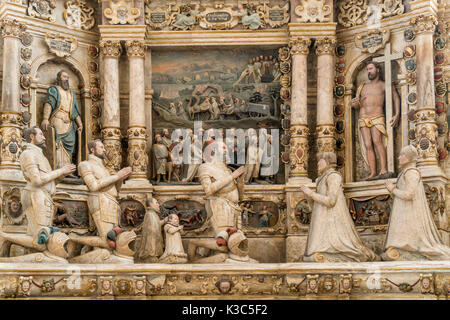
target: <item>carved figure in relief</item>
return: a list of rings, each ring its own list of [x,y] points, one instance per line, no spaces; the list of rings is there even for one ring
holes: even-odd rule
[[[242,17],[242,24],[246,27],[250,29],[255,30],[257,29],[263,24],[260,17],[259,13],[253,8],[249,9],[247,9],[247,13]]]
[[[200,166],[199,171],[199,175],[202,186],[205,193],[207,214],[210,221],[210,225],[215,235],[215,239],[197,240],[190,240],[188,251],[189,260],[200,263],[229,262],[249,262],[254,260],[248,257],[248,241],[244,234],[236,228],[240,226],[241,212],[238,205],[241,182],[236,182],[235,179],[242,179],[246,169],[242,166],[233,172],[225,165],[224,158],[227,148],[223,142],[216,141],[208,146],[205,155],[205,163]],[[204,258],[196,258],[196,251],[197,247],[202,247],[215,251],[217,254]]]
[[[55,168],[61,168],[65,165],[73,162],[74,155],[81,150],[76,151],[75,146],[80,143],[81,133],[83,129],[76,93],[69,88],[69,74],[62,69],[56,76],[57,86],[50,86],[44,103],[43,120],[40,127],[45,131],[52,127],[55,132],[55,138],[56,154],[52,156],[55,157]]]
[[[189,129],[189,135],[191,143],[191,151],[190,149],[191,155],[191,162],[187,165],[186,170],[186,174],[185,178],[182,179],[183,182],[190,182],[199,175],[196,174],[201,163],[201,159],[195,159],[195,154],[199,155],[201,151],[201,144],[198,136],[193,134],[193,131]],[[200,136],[202,136],[202,132],[200,132]],[[189,139],[187,139],[186,142],[189,142]]]
[[[156,175],[156,183],[159,183],[161,179],[161,175],[165,181],[167,181],[167,170],[166,172],[169,153],[168,147],[164,144],[162,138],[160,134],[155,134],[155,142],[152,147],[153,161],[153,179]]]
[[[260,215],[258,223],[258,228],[268,228],[269,226],[269,221],[272,214],[268,209],[267,211],[267,207],[265,204],[262,209],[258,214]]]
[[[175,21],[172,25],[173,30],[174,29],[181,30],[188,30],[190,29],[196,24],[197,18],[198,13],[196,11],[192,10],[190,6],[186,5],[182,5],[184,6],[180,6],[179,13],[177,13],[175,17]]]
[[[385,260],[450,260],[450,247],[446,246],[442,241],[438,230],[434,222],[427,200],[420,172],[416,167],[416,162],[418,157],[418,153],[415,147],[408,145],[401,150],[398,160],[402,170],[397,179],[396,187],[392,182],[385,181],[385,185],[394,198],[385,245],[385,253],[381,256]]]
[[[181,101],[179,101],[176,108],[176,114],[177,116],[183,118],[181,119],[189,120],[189,118],[183,105],[183,102]]]
[[[136,257],[140,262],[151,263],[158,262],[158,258],[164,253],[163,246],[164,248],[163,238],[161,230],[163,225],[168,221],[168,218],[162,219],[159,218],[160,206],[155,198],[147,199],[147,209],[142,226],[142,238],[139,247],[136,252]]]
[[[164,226],[165,238],[165,249],[164,254],[159,258],[160,262],[167,263],[183,263],[187,262],[187,255],[184,251],[181,235],[181,231],[183,230],[183,226],[179,224],[179,219],[177,214],[171,214],[168,216],[168,220]]]
[[[387,157],[386,153],[387,137],[385,116],[383,111],[383,107],[385,98],[385,86],[384,82],[381,78],[381,70],[379,66],[373,62],[368,62],[366,68],[367,68],[369,81],[362,84],[358,89],[355,98],[353,98],[351,104],[353,108],[359,109],[359,118],[358,122],[360,133],[359,138],[363,157],[370,169],[370,172],[366,179],[370,180],[388,178],[393,174],[387,172]],[[400,99],[393,85],[392,90],[394,106],[393,115],[389,125],[397,127],[400,115]],[[379,175],[377,177],[375,152],[377,153],[381,166]]]
[[[259,177],[260,166],[261,154],[260,148],[258,146],[258,138],[255,131],[255,134],[249,136],[250,139],[248,149],[247,147],[246,162],[245,166],[246,170],[244,180],[245,183],[250,183],[255,180]]]
[[[0,244],[5,245],[7,241],[43,252],[27,255],[22,257],[6,258],[0,258],[0,261],[6,262],[10,261],[33,262],[66,262],[68,255],[65,246],[69,239],[65,234],[58,232],[58,228],[52,227],[54,212],[54,204],[52,197],[56,192],[56,183],[63,178],[76,170],[76,166],[72,164],[68,164],[56,170],[52,170],[48,160],[43,154],[43,150],[46,146],[46,140],[41,130],[36,126],[24,130],[24,136],[27,142],[19,160],[24,177],[27,182],[26,186],[22,191],[21,199],[24,211],[28,221],[26,234],[8,233],[0,232]]]
[[[308,236],[306,248],[303,260],[315,262],[349,262],[354,261],[358,262],[371,261],[378,259],[375,253],[364,245],[357,232],[350,215],[343,192],[341,175],[335,170],[336,162],[336,154],[329,152],[325,152],[320,155],[318,163],[318,168],[320,176],[316,181],[317,189],[317,193],[304,185],[300,186],[301,191],[308,197],[314,199],[314,204]]]
[[[84,245],[96,248],[115,249],[114,255],[118,257],[111,258],[109,250],[105,250],[99,249],[81,256],[73,258],[73,262],[84,263],[101,262],[92,260],[93,256],[104,256],[104,262],[122,262],[119,257],[125,258],[124,262],[131,257],[131,263],[134,252],[130,252],[126,246],[134,241],[135,236],[134,232],[122,232],[122,228],[118,228],[120,216],[120,206],[117,200],[118,193],[124,180],[130,175],[132,171],[131,167],[127,167],[120,170],[117,174],[111,175],[105,166],[103,160],[106,156],[106,151],[103,143],[99,140],[95,140],[88,143],[89,156],[87,160],[80,163],[78,169],[80,174],[89,190],[88,203],[89,212],[95,224],[98,234],[97,236],[81,236],[73,232],[69,234],[70,238],[74,241]]]

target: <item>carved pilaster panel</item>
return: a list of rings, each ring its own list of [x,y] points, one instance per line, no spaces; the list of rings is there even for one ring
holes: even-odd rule
[[[112,172],[120,170],[122,162],[122,149],[120,140],[121,136],[120,130],[119,128],[107,127],[102,130],[103,141],[106,151],[106,158],[104,159],[105,165],[108,169]]]
[[[308,140],[309,130],[306,125],[292,125],[290,129],[290,134],[291,138],[290,143],[291,147],[290,148],[290,176],[307,176],[308,160],[308,155],[309,151],[308,146]]]
[[[26,25],[15,20],[4,19],[0,22],[0,26],[2,29],[2,37],[4,38],[8,37],[21,38],[23,33],[26,29]]]
[[[425,33],[433,33],[438,22],[437,18],[433,15],[427,15],[429,16],[422,15],[418,15],[420,16],[413,17],[410,21],[413,27],[416,34]]]
[[[308,55],[309,53],[309,47],[312,41],[308,38],[298,37],[299,38],[295,38],[291,39],[289,43],[291,56],[292,55],[299,54]]]
[[[22,117],[20,113],[13,112],[3,112],[0,117],[0,134],[1,138],[0,143],[0,148],[1,166],[5,166],[12,165],[15,167],[19,167],[19,157],[22,151],[21,147],[22,143],[22,139],[21,128]]]
[[[368,0],[344,0],[339,3],[338,8],[339,9],[338,18],[339,23],[345,27],[350,27],[362,24],[366,22],[368,18],[367,12],[368,6]]]
[[[336,141],[334,136],[335,134],[335,126],[334,126],[330,124],[329,125],[323,124],[325,125],[318,125],[316,129],[317,137],[318,153],[329,152],[335,153],[336,145]]]
[[[316,40],[315,45],[316,51],[315,49],[316,55],[324,55],[322,54],[330,55],[334,55],[335,51],[336,43],[336,39],[334,39],[326,37],[327,38],[318,39]]]
[[[127,160],[128,164],[132,169],[131,178],[146,178],[147,176],[148,156],[146,152],[146,129],[142,127],[132,127],[127,130],[128,140],[128,156]]]
[[[105,40],[101,40],[99,45],[101,49],[103,56],[106,57],[119,58],[122,52],[122,47],[120,41]]]
[[[134,40],[132,41],[126,41],[125,44],[126,49],[128,57],[135,57],[144,58],[145,56],[145,42],[143,41]]]

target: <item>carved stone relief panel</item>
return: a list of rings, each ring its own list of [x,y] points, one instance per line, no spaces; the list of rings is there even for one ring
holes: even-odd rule
[[[141,14],[140,10],[134,6],[134,0],[109,0],[109,6],[111,7],[105,9],[103,13],[108,20],[110,24],[136,24],[138,19]]]
[[[28,3],[28,9],[27,11],[28,15],[45,20],[49,20],[50,22],[54,22],[55,20],[54,12],[56,7],[56,0],[29,0]]]
[[[88,4],[85,0],[69,0],[65,2],[64,18],[67,25],[74,28],[79,29],[86,30],[90,30],[94,27],[95,23],[95,11],[93,7]]]

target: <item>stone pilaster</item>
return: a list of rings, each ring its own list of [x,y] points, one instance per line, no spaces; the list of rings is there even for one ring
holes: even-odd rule
[[[104,106],[102,124],[103,129],[102,132],[103,141],[107,154],[107,159],[105,159],[105,164],[111,172],[120,170],[122,159],[122,155],[120,125],[120,111],[119,88],[119,64],[118,60],[122,52],[122,49],[120,41],[102,40],[100,44],[103,56],[104,72]]]
[[[292,87],[291,110],[291,124],[290,131],[291,135],[290,144],[290,173],[289,182],[297,181],[310,181],[307,176],[308,152],[309,154],[308,141],[309,130],[307,124],[307,57],[309,53],[309,47],[312,41],[308,38],[300,37],[291,39],[290,44],[292,60]]]
[[[411,19],[411,23],[416,34],[417,76],[417,108],[416,112],[417,120],[415,128],[418,143],[417,147],[419,154],[418,167],[438,166],[437,153],[437,129],[435,107],[435,92],[433,68],[434,64],[433,59],[433,34],[437,20],[435,16],[431,15],[420,15]]]
[[[16,177],[20,179],[22,176],[20,169],[19,158],[21,151],[22,138],[21,129],[22,129],[21,122],[20,89],[19,71],[20,63],[19,59],[20,41],[23,33],[26,29],[26,25],[15,20],[3,19],[0,23],[2,29],[3,45],[3,68],[1,112],[0,121],[1,149],[0,153],[1,157],[0,167],[1,177],[13,179]]]
[[[127,131],[128,139],[128,165],[132,167],[132,173],[129,179],[143,179],[147,180],[148,156],[146,151],[147,147],[147,140],[145,112],[145,86],[144,73],[145,45],[144,41],[132,40],[125,43],[130,66],[129,70],[130,74],[129,78],[130,80],[129,86],[130,90],[129,105],[129,126]]]
[[[335,147],[336,143],[334,135],[335,130],[334,121],[333,110],[334,64],[334,56],[336,41],[335,39],[326,37],[327,38],[317,39],[315,45],[318,65],[317,78],[317,124],[316,131],[317,135],[318,153],[329,152],[335,153]]]

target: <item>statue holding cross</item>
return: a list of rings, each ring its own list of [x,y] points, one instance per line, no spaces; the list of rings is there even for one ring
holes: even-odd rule
[[[356,97],[352,99],[351,106],[360,110],[358,124],[360,132],[359,138],[363,157],[371,171],[365,180],[371,180],[391,178],[394,174],[387,169],[393,170],[393,132],[392,129],[398,125],[400,114],[400,97],[391,83],[390,78],[383,82],[380,66],[372,60],[366,64],[369,81],[364,82],[357,90]],[[380,161],[380,172],[377,176],[375,151]],[[389,157],[392,161],[388,161],[386,146],[388,146],[389,153]],[[388,119],[390,127],[386,128],[386,116]],[[386,99],[386,115],[384,113],[383,107],[385,103]],[[389,78],[391,76],[389,71]]]

